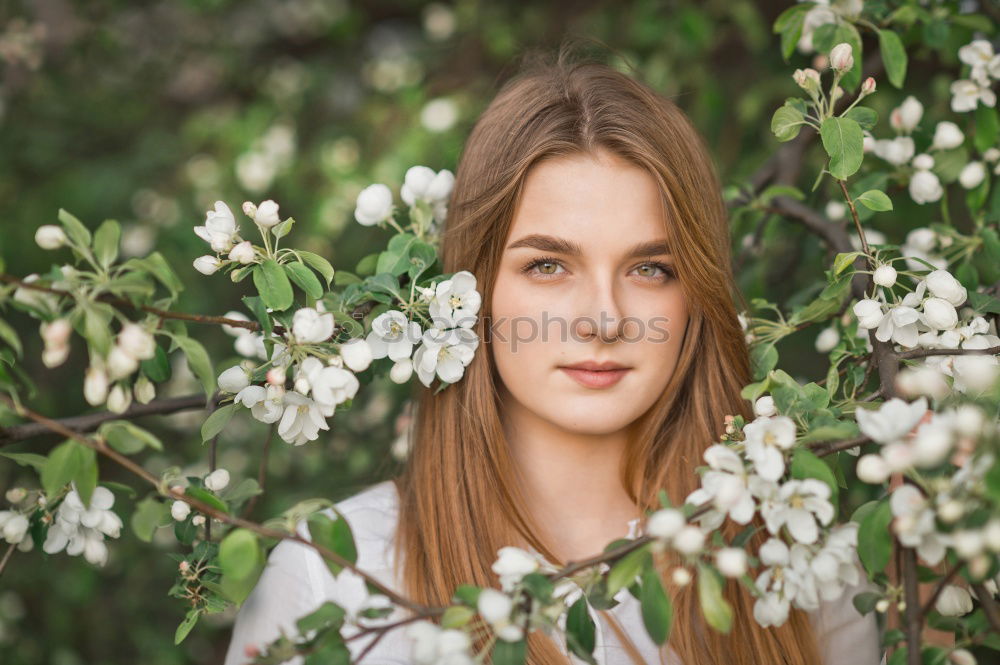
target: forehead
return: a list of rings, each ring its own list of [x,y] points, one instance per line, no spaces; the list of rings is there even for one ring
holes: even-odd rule
[[[510,238],[515,239],[530,233],[547,233],[572,239],[583,245],[606,249],[633,244],[637,241],[665,237],[666,221],[659,185],[649,172],[603,149],[596,155],[576,154],[545,159],[532,167],[526,178],[510,231]]]

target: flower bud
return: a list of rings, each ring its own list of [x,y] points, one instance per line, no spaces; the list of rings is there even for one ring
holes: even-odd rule
[[[854,64],[854,60],[851,45],[845,42],[837,45],[830,51],[830,66],[836,71],[843,72],[852,68]]]
[[[131,403],[132,396],[130,391],[126,390],[121,383],[116,383],[109,393],[107,403],[107,408],[114,413],[122,413],[127,410]]]
[[[980,161],[972,161],[967,164],[960,173],[958,179],[961,185],[966,189],[973,189],[982,183],[986,176],[986,171],[984,163]]]
[[[7,490],[5,494],[5,498],[9,503],[14,504],[20,503],[27,495],[27,489],[20,487],[15,487]]]
[[[49,347],[43,350],[41,358],[44,365],[49,368],[53,368],[63,364],[68,357],[70,350],[69,344],[56,347]]]
[[[229,472],[223,468],[219,468],[209,474],[205,478],[204,483],[206,488],[213,491],[219,491],[225,488],[228,484],[230,480]]]
[[[678,586],[685,586],[692,581],[692,575],[686,568],[678,567],[672,571],[672,581]]]
[[[241,264],[247,264],[252,263],[255,257],[255,251],[250,241],[243,241],[233,246],[228,255],[228,258]]]
[[[961,616],[973,610],[972,598],[966,589],[955,585],[946,585],[942,590],[938,597],[935,604],[935,608],[942,616]]]
[[[885,613],[889,609],[890,603],[888,600],[883,598],[878,601],[875,606],[875,610],[880,613]]]
[[[971,559],[977,555],[982,551],[984,544],[982,535],[979,531],[970,529],[958,529],[952,533],[952,545],[956,553],[960,557],[967,560]]]
[[[196,526],[202,526],[205,522],[205,515],[197,514],[192,519],[192,524]]]
[[[810,67],[805,69],[796,69],[793,75],[794,81],[804,90],[813,95],[819,90],[821,80],[820,73]]]
[[[773,416],[777,414],[777,410],[772,396],[766,395],[757,399],[754,404],[754,414],[759,417],[766,416]]]
[[[278,212],[279,207],[277,203],[272,200],[266,200],[257,207],[254,219],[255,223],[266,228],[270,228],[276,225],[281,221]]]
[[[140,375],[133,386],[133,391],[136,401],[142,404],[147,404],[155,398],[156,390],[155,385],[144,375]]]
[[[963,132],[955,123],[948,121],[942,121],[937,124],[931,146],[932,149],[946,150],[958,147],[963,143],[965,138]]]
[[[856,473],[859,479],[866,483],[873,484],[881,484],[887,480],[890,472],[888,466],[883,458],[877,454],[866,454],[859,459],[856,466]]]
[[[151,359],[155,354],[156,344],[153,336],[141,325],[129,322],[124,324],[118,336],[118,344],[123,350],[137,360]]]
[[[413,372],[413,366],[411,358],[405,358],[395,362],[390,370],[390,380],[397,384],[403,384],[410,380]]]
[[[368,368],[372,362],[373,358],[373,352],[367,341],[361,338],[354,338],[341,345],[340,350],[340,355],[343,359],[345,365],[351,370],[355,372],[361,372]]]
[[[649,517],[646,527],[646,532],[655,538],[664,539],[669,539],[679,532],[686,525],[686,520],[680,511],[672,508],[664,508],[655,512]]]
[[[885,288],[890,288],[895,284],[897,277],[897,272],[890,264],[883,264],[874,271],[873,279],[876,284]]]
[[[205,255],[197,258],[193,263],[194,268],[199,272],[205,275],[211,275],[221,267],[222,263],[217,257],[209,255]]]
[[[107,374],[103,368],[96,367],[92,365],[86,371],[84,385],[84,396],[89,405],[96,406],[104,403],[107,397],[109,385],[109,379]]]
[[[718,550],[715,554],[715,560],[716,566],[723,575],[727,577],[740,577],[747,571],[747,557],[745,552],[742,548],[729,547]]]
[[[107,367],[111,380],[116,380],[128,376],[138,369],[139,363],[137,359],[128,353],[116,344],[111,350],[107,359]]]
[[[960,648],[951,652],[948,656],[948,661],[954,665],[977,665],[977,661],[974,655],[966,649]]]
[[[933,168],[935,164],[934,158],[930,155],[926,153],[921,153],[914,157],[911,163],[914,168],[920,170],[929,170]]]
[[[1000,552],[1000,519],[994,518],[987,522],[983,529],[984,544],[993,552]]]
[[[964,512],[963,504],[959,501],[954,499],[950,499],[937,508],[937,512],[940,519],[944,522],[950,524],[960,520]]]
[[[863,83],[861,89],[861,95],[868,95],[874,93],[876,89],[876,82],[874,78],[869,76]]]
[[[249,385],[250,381],[246,371],[240,364],[227,369],[220,374],[217,380],[219,388],[225,392],[230,393],[238,393]]]
[[[68,239],[63,230],[60,226],[52,225],[42,225],[37,229],[34,237],[36,242],[42,249],[51,250],[57,249],[65,245]]]
[[[249,201],[247,201],[242,204],[242,209],[245,215],[251,219],[254,219],[256,215],[257,207],[255,204]]]
[[[948,330],[954,328],[957,324],[958,320],[955,306],[943,298],[936,297],[926,298],[923,304],[923,319],[926,324],[932,328],[939,330]]]
[[[179,521],[185,520],[191,511],[190,505],[186,502],[181,500],[175,500],[171,506],[171,515],[174,520]]]
[[[696,554],[701,551],[705,540],[705,536],[701,529],[693,525],[687,525],[682,528],[676,533],[672,539],[672,544],[675,549],[682,554],[689,555]]]
[[[273,386],[284,386],[286,381],[286,372],[284,367],[272,367],[266,374],[266,381]]]
[[[40,333],[44,342],[47,347],[58,347],[65,346],[69,341],[72,331],[72,327],[69,321],[63,317],[50,322],[43,322],[40,326]]]
[[[829,326],[819,333],[815,341],[815,347],[818,353],[827,353],[837,346],[840,340],[840,335],[835,327]]]

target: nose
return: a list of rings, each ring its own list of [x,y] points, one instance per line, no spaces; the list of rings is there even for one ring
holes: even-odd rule
[[[579,339],[584,340],[595,337],[606,343],[615,342],[622,335],[623,317],[621,303],[615,280],[609,273],[594,276],[593,280],[588,280],[579,294],[580,306],[576,309],[579,313],[573,323],[575,331]]]

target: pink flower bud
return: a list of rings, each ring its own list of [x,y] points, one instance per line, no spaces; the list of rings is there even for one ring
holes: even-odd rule
[[[267,372],[266,379],[269,384],[277,386],[282,386],[285,384],[286,374],[284,367],[274,367]]]
[[[830,53],[830,66],[836,71],[842,72],[851,69],[854,64],[852,48],[850,44],[843,42],[835,46]]]
[[[869,77],[865,79],[862,85],[862,93],[866,95],[873,93],[876,89],[876,82],[873,77]]]

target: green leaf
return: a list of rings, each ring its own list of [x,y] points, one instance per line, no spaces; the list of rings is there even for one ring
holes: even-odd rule
[[[640,606],[644,625],[651,639],[658,645],[664,644],[669,638],[672,625],[673,615],[672,602],[665,592],[658,574],[652,565],[648,565],[643,571],[641,589]]]
[[[155,383],[161,383],[171,379],[172,371],[166,351],[160,345],[155,346],[155,354],[153,358],[145,359],[140,363],[141,370],[149,379]]]
[[[99,434],[104,437],[111,447],[124,454],[133,454],[148,446],[159,451],[163,450],[163,444],[156,436],[128,421],[122,420],[113,420],[102,423],[98,429]]]
[[[229,508],[226,502],[219,498],[212,492],[206,489],[200,487],[190,486],[185,489],[185,495],[192,497],[205,503],[219,511],[229,514]]]
[[[853,596],[852,603],[859,613],[863,615],[867,614],[874,610],[876,605],[882,598],[884,594],[873,592],[862,592]]]
[[[375,274],[377,262],[378,262],[380,253],[376,252],[368,255],[362,258],[357,265],[355,269],[355,273],[363,277]]]
[[[323,297],[324,290],[319,281],[311,270],[303,262],[290,262],[290,263],[281,264],[291,280],[313,299],[319,299]]]
[[[523,665],[525,662],[527,646],[525,638],[516,642],[510,642],[502,640],[496,640],[492,652],[492,661],[493,665]]]
[[[851,176],[859,169],[863,159],[863,133],[859,124],[852,119],[839,117],[831,117],[824,120],[821,126],[821,136],[823,145],[830,159],[830,172],[835,178],[843,180]]]
[[[74,440],[67,440],[52,450],[49,454],[40,475],[40,479],[47,496],[53,497],[61,490],[63,486],[72,481],[86,480],[86,476],[91,466],[96,470],[96,461],[95,452]]]
[[[151,496],[144,499],[137,504],[130,521],[132,529],[138,538],[144,542],[151,542],[156,529],[170,523],[172,518],[167,504]]]
[[[172,338],[185,355],[191,370],[201,382],[207,397],[211,397],[216,388],[216,379],[211,361],[207,352],[202,344],[193,338],[180,335],[172,335]]]
[[[882,571],[888,563],[892,550],[892,536],[889,527],[892,517],[889,501],[885,499],[878,502],[876,506],[868,511],[860,522],[858,533],[858,551],[859,557],[869,575],[873,575]]]
[[[234,414],[238,409],[242,408],[240,404],[233,403],[218,408],[214,410],[201,426],[201,435],[203,443],[208,441],[221,432],[226,426]]]
[[[380,253],[375,269],[377,274],[385,272],[398,276],[407,271],[410,265],[409,256],[411,248],[418,239],[411,233],[402,233],[394,235],[389,241],[387,250]]]
[[[750,350],[750,356],[754,380],[762,380],[775,367],[779,359],[777,351],[773,343],[763,343],[754,345]]]
[[[907,56],[906,51],[898,34],[892,30],[880,30],[878,32],[880,52],[890,83],[895,87],[901,89],[905,79],[907,67]]]
[[[0,452],[0,456],[7,457],[22,466],[29,466],[40,472],[47,462],[47,458],[42,455],[34,453],[20,453]]]
[[[722,585],[719,575],[711,568],[703,563],[698,563],[698,595],[703,615],[710,626],[719,632],[727,633],[731,630],[733,615],[731,606],[724,598],[722,592]]]
[[[774,198],[780,196],[786,196],[801,201],[805,199],[804,193],[796,187],[788,185],[773,185],[768,187],[758,196],[758,200],[763,204],[767,204]]]
[[[887,195],[879,190],[873,189],[865,192],[856,198],[857,201],[874,211],[888,211],[893,209],[893,204]]]
[[[90,303],[84,306],[84,328],[86,337],[96,351],[105,356],[110,352],[112,341],[111,318],[103,307],[96,303]]]
[[[335,276],[335,272],[331,264],[324,258],[315,253],[301,250],[296,250],[296,254],[308,265],[321,274],[324,278],[328,288]]]
[[[315,513],[308,518],[308,526],[311,537],[314,542],[331,550],[352,564],[357,562],[357,550],[349,524],[343,516],[338,514],[336,521],[324,513]],[[323,560],[334,575],[338,575],[342,568],[339,564],[329,560]]]
[[[851,119],[858,123],[863,130],[872,130],[877,123],[878,119],[878,113],[874,109],[863,106],[856,106],[845,113],[844,117]]]
[[[445,628],[460,628],[472,620],[476,613],[472,608],[462,605],[454,605],[447,608],[442,617],[441,622],[441,626]]]
[[[998,141],[998,133],[1000,133],[1000,119],[996,108],[986,106],[980,103],[975,110],[975,127],[974,144],[980,153],[986,152],[989,148],[996,146]],[[986,180],[990,180],[987,176]]]
[[[780,142],[785,142],[794,139],[798,134],[805,121],[801,111],[787,104],[780,107],[774,112],[771,122],[771,130]]]
[[[254,283],[265,306],[277,311],[285,310],[292,305],[294,301],[291,284],[283,268],[274,259],[266,259],[254,269],[253,274]]]
[[[220,566],[224,575],[239,579],[249,576],[262,558],[256,534],[245,528],[237,528],[229,533],[220,543],[218,556]]]
[[[793,5],[781,13],[776,19],[773,26],[773,33],[781,33],[781,50],[784,61],[788,61],[802,35],[804,21],[806,13],[813,7],[810,3]]]
[[[855,251],[856,252],[839,253],[836,255],[833,266],[834,274],[837,275],[844,271],[848,267],[852,265],[856,258],[863,256],[863,252]]]
[[[280,239],[289,233],[295,222],[294,218],[290,217],[271,228],[271,232],[276,239]]]
[[[192,609],[187,612],[185,618],[177,628],[175,634],[175,645],[180,644],[187,636],[196,624],[200,616],[200,610],[196,609]]]
[[[593,655],[596,639],[595,625],[588,611],[588,606],[586,598],[581,596],[570,608],[567,614],[566,625],[566,634],[567,646],[570,651],[585,661],[597,665]]]
[[[108,219],[104,221],[98,228],[94,235],[94,250],[96,258],[103,267],[106,268],[113,264],[118,254],[119,243],[121,231],[120,226],[117,221]]]
[[[64,227],[70,239],[75,243],[83,247],[89,247],[91,242],[91,234],[85,225],[73,215],[64,209],[60,208],[58,212],[58,218]]]
[[[314,630],[318,630],[333,626],[339,627],[342,623],[345,616],[345,610],[332,601],[326,601],[315,610],[307,615],[298,619],[296,625],[300,632],[304,634]]]
[[[343,286],[360,283],[362,282],[361,278],[353,273],[343,270],[339,270],[336,274],[333,281],[336,286]]]
[[[152,275],[174,295],[183,290],[183,284],[160,252],[155,251],[144,257],[134,257],[127,260],[123,265],[128,268],[145,271]]]
[[[0,339],[7,343],[15,352],[19,357],[23,356],[23,347],[19,337],[16,332],[6,321],[0,320]]]
[[[614,564],[607,578],[607,594],[610,598],[617,594],[619,590],[633,583],[642,570],[650,555],[647,549],[641,548],[631,552],[620,559]]]

